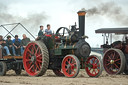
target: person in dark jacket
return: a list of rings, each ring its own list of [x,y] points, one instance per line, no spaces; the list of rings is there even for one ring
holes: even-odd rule
[[[6,44],[8,47],[11,54],[11,55],[15,55],[14,50],[13,41],[12,43],[11,36],[7,36]]]
[[[6,45],[6,41],[2,38],[4,37],[0,35],[0,48],[2,48],[6,50],[6,54],[9,55],[11,55],[9,50],[7,46]]]
[[[42,24],[40,27],[40,31],[38,33],[38,37],[42,37],[44,33]]]
[[[29,42],[31,41],[29,40],[31,39],[27,38],[26,34],[23,34],[23,39],[21,41],[21,54],[23,54],[24,50]]]
[[[13,40],[13,44],[15,51],[14,53],[18,56],[22,55],[21,54],[21,41],[18,37],[18,35],[15,35],[15,39]]]

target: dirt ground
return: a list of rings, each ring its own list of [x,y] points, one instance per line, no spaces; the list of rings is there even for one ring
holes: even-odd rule
[[[21,75],[19,76],[18,76],[13,72],[15,71],[11,71],[7,72],[7,75],[5,76],[0,77],[0,85],[128,85],[128,75],[122,75],[124,74],[118,75],[108,75],[104,70],[102,74],[99,78],[94,78],[88,77],[88,76],[84,70],[81,70],[79,74],[76,78],[70,78],[62,77],[58,77],[55,75],[54,74],[51,70],[48,70],[46,74],[44,76],[38,77],[30,77],[23,71]]]

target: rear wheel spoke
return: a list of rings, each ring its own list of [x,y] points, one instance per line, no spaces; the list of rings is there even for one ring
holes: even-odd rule
[[[41,54],[37,55],[39,56],[35,56],[38,58],[43,55]]]
[[[116,59],[115,62],[120,61],[120,59]]]
[[[24,61],[29,62],[31,61],[31,59],[27,59]]]
[[[41,63],[43,61],[38,59],[37,58],[37,62]]]
[[[30,65],[29,71],[31,71],[34,66],[34,63],[31,67]]]
[[[39,46],[36,50],[35,55],[37,55],[39,48]]]
[[[114,64],[116,68],[120,68],[115,64]]]
[[[35,63],[37,68],[38,68],[39,71],[40,69],[40,68],[37,63],[38,62]]]
[[[107,57],[111,60],[112,60],[110,56]]]
[[[107,65],[107,66],[111,64],[112,63],[109,63],[105,65]]]

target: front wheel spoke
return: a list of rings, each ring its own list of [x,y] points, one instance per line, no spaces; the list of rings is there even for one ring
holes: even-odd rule
[[[71,58],[69,58],[68,63],[71,64]]]
[[[96,75],[96,70],[94,71],[95,73]]]
[[[69,74],[69,69],[67,69],[67,73]]]
[[[70,66],[72,66],[76,65],[76,63],[70,63]]]
[[[77,66],[74,66],[74,69],[77,69]]]
[[[70,70],[73,71],[71,73],[75,74],[76,73],[74,69]]]
[[[88,66],[89,72],[91,71],[91,67],[90,70]]]
[[[93,65],[95,62],[95,58],[93,58]]]
[[[95,69],[93,69],[92,74],[95,73]]]
[[[95,63],[97,64],[100,62],[96,59],[97,62]]]
[[[100,70],[101,69],[97,69],[98,73]]]

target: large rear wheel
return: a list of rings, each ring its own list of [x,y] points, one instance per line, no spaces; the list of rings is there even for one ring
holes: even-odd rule
[[[41,75],[45,74],[46,71],[48,67],[49,61],[49,57],[47,48],[43,42],[39,41],[33,41],[35,42],[30,42],[27,46],[24,52],[23,61],[24,68],[28,75],[31,76],[43,76]]]
[[[88,57],[85,63],[85,69],[87,73],[90,77],[99,77],[101,75],[103,68],[101,59],[97,56],[96,55],[92,55]]]
[[[104,68],[107,73],[112,75],[122,73],[124,71],[125,67],[125,57],[122,51],[118,49],[116,49],[110,48],[112,49],[108,49],[105,53],[103,59],[103,64]]]
[[[64,58],[62,62],[62,69],[63,73],[66,77],[73,78],[77,76],[79,72],[80,68],[80,63],[78,59],[75,55],[68,55],[65,57]]]

